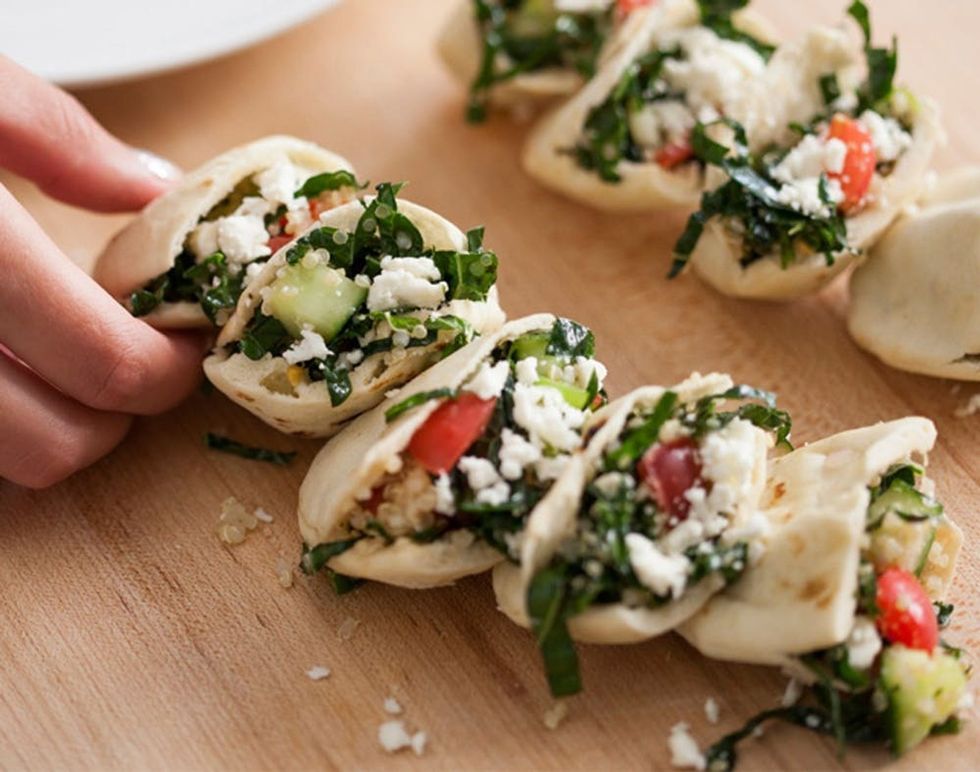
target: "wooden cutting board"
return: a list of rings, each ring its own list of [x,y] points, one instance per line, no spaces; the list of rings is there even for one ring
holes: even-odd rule
[[[297,489],[318,444],[279,436],[217,394],[200,394],[166,416],[140,420],[126,442],[107,459],[54,489],[34,493],[0,482],[0,768],[499,768],[650,769],[669,765],[666,738],[672,724],[685,720],[704,744],[779,700],[785,681],[776,671],[705,660],[675,637],[624,647],[583,647],[584,694],[572,701],[568,718],[556,732],[543,726],[549,700],[532,639],[497,612],[487,576],[426,593],[371,585],[338,599],[321,579],[298,578],[290,590],[278,585],[277,559],[296,563],[299,541],[294,517]],[[844,331],[842,286],[792,305],[755,304],[722,298],[688,276],[669,284],[663,277],[683,213],[615,217],[590,211],[544,191],[520,174],[517,158],[524,127],[499,119],[477,129],[462,122],[462,92],[441,69],[432,51],[435,32],[455,0],[357,0],[267,44],[221,61],[138,83],[89,91],[79,96],[111,130],[190,167],[236,143],[279,131],[307,137],[345,154],[370,180],[410,180],[408,195],[465,227],[486,223],[489,245],[501,255],[501,295],[512,317],[545,309],[574,317],[594,328],[614,396],[646,382],[671,383],[695,369],[730,371],[737,380],[776,390],[796,420],[796,441],[916,412],[935,419],[941,436],[930,467],[944,501],[967,533],[953,596],[959,610],[951,639],[980,650],[980,614],[971,589],[979,582],[980,499],[979,417],[953,417],[975,388],[891,371],[857,349]],[[941,169],[967,162],[980,151],[971,83],[980,62],[976,43],[980,6],[950,0],[894,0],[875,9],[878,37],[900,34],[903,78],[943,103],[950,142],[937,159]],[[743,769],[864,767],[885,764],[886,754],[855,749],[841,762],[831,743],[793,728],[775,725],[743,751]],[[85,264],[124,218],[97,217],[51,203],[17,180],[6,180],[70,256]],[[960,736],[930,741],[895,767],[975,769],[980,743],[974,721]],[[389,694],[401,701],[408,726],[429,732],[426,756],[385,756],[376,738]],[[276,516],[235,549],[224,547],[213,533],[221,502],[231,494]],[[201,437],[212,429],[242,440],[300,452],[290,468],[276,468],[206,450]],[[792,3],[758,3],[788,33],[842,17],[844,0]],[[702,706],[712,696],[721,708],[720,724],[708,724]],[[304,674],[314,664],[331,668],[330,678],[314,683]]]

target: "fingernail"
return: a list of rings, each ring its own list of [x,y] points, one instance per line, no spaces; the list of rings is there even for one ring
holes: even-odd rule
[[[150,174],[164,181],[172,181],[180,178],[182,175],[181,169],[171,162],[154,153],[144,149],[135,149],[136,155],[139,162]]]

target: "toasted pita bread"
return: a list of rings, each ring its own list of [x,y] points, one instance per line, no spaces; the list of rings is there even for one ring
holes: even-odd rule
[[[114,297],[125,303],[129,295],[169,270],[182,250],[187,235],[210,210],[231,192],[240,181],[281,161],[287,160],[313,174],[338,170],[352,170],[351,165],[343,158],[312,143],[288,136],[270,136],[227,151],[184,176],[175,187],[146,206],[143,211],[112,239],[99,257],[94,268],[94,278]],[[196,303],[163,303],[143,319],[160,328],[211,327],[211,323]]]
[[[911,417],[840,433],[798,449],[772,462],[762,509],[770,524],[761,558],[733,585],[711,599],[703,609],[677,630],[702,653],[715,658],[774,665],[792,664],[794,656],[834,646],[846,640],[854,624],[859,563],[870,496],[868,487],[893,465],[928,454],[937,434],[931,420]],[[935,576],[942,591],[949,583],[961,537],[956,526],[946,519],[937,535],[947,559],[927,566],[922,579],[927,586],[929,576]]]
[[[436,361],[451,335],[443,334],[434,344],[369,355],[350,372],[352,394],[340,405],[334,408],[323,382],[303,382],[291,387],[286,377],[288,365],[282,357],[267,356],[253,361],[241,353],[230,353],[226,346],[240,339],[248,323],[261,305],[261,290],[275,280],[277,271],[285,264],[289,244],[270,258],[240,297],[235,311],[222,330],[215,350],[204,362],[204,370],[210,381],[228,397],[280,431],[308,437],[328,437],[336,433],[347,421],[381,402],[386,392],[404,384]],[[427,208],[399,199],[398,210],[409,218],[421,233],[424,244],[439,249],[466,250],[466,237],[452,223]],[[492,287],[485,301],[453,300],[439,308],[441,313],[455,315],[469,322],[478,333],[494,332],[504,322],[505,316],[499,304],[496,287]],[[353,231],[364,209],[359,200],[328,210],[307,232],[326,226]]]
[[[915,201],[922,191],[934,151],[942,136],[938,108],[931,100],[921,99],[912,125],[912,145],[901,155],[888,177],[876,177],[869,204],[854,216],[847,218],[848,243],[857,253],[838,254],[833,265],[828,265],[822,254],[802,255],[790,267],[783,269],[777,254],[760,259],[743,268],[739,262],[742,255],[742,240],[721,220],[714,218],[708,223],[691,259],[691,266],[700,278],[722,293],[737,297],[770,300],[789,300],[817,290],[849,267],[861,261],[861,253],[872,246],[906,206]],[[791,121],[808,121],[814,113],[806,114],[807,106],[823,105],[817,84],[817,65],[826,65],[824,72],[846,67],[846,53],[849,47],[855,62],[861,54],[856,44],[848,43],[844,31],[821,28],[811,32],[802,42],[781,47],[770,61],[766,75],[759,83],[757,118],[749,122],[752,146],[757,149],[775,141],[785,141],[786,124]]]
[[[353,421],[344,432],[327,443],[315,458],[300,489],[299,502],[299,526],[304,542],[310,546],[350,538],[347,521],[357,500],[362,500],[386,473],[400,468],[402,454],[416,431],[438,407],[439,401],[426,402],[388,424],[384,414],[388,408],[415,394],[441,388],[456,388],[465,382],[502,341],[515,339],[527,332],[550,329],[556,318],[549,314],[539,314],[511,321],[494,333],[482,336],[427,370],[381,405]],[[482,541],[474,541],[466,530],[427,544],[419,544],[406,537],[400,537],[387,547],[382,539],[366,538],[328,562],[330,568],[343,574],[413,588],[421,588],[449,584],[464,576],[485,571],[503,559],[502,554]]]
[[[849,331],[858,344],[888,364],[901,369],[939,377],[980,381],[980,167],[964,169],[943,179],[921,203],[921,209],[899,220],[872,250],[867,262],[855,271],[850,284]]]
[[[704,175],[695,164],[686,164],[668,171],[654,162],[639,163],[621,162],[616,169],[622,179],[616,183],[605,182],[595,172],[581,168],[570,151],[581,139],[584,125],[591,110],[606,99],[635,60],[654,48],[662,31],[696,26],[701,18],[694,0],[681,0],[635,11],[620,36],[620,45],[607,56],[598,72],[574,97],[543,118],[530,134],[523,152],[522,160],[525,171],[544,185],[586,205],[609,211],[647,211],[652,208],[670,206],[696,206],[704,183]],[[738,27],[762,39],[773,39],[772,29],[761,17],[750,12],[736,14]]]
[[[575,535],[581,497],[590,481],[602,456],[620,435],[631,412],[637,404],[654,404],[668,389],[649,385],[636,390],[612,403],[594,415],[588,426],[596,432],[583,451],[573,457],[563,473],[529,517],[525,531],[520,567],[502,563],[494,569],[493,582],[499,608],[516,623],[526,627],[530,625],[525,603],[528,588],[536,573],[549,564],[563,542]],[[582,642],[612,644],[638,642],[667,632],[698,611],[723,584],[719,577],[711,576],[685,590],[682,597],[657,608],[635,608],[622,604],[594,605],[582,613],[568,618],[568,629],[573,638]],[[728,375],[714,374],[703,376],[695,374],[684,382],[669,389],[677,393],[681,402],[688,402],[725,391],[733,385]],[[755,511],[764,486],[768,437],[760,430],[753,481],[753,493],[748,496],[736,518],[748,515]]]

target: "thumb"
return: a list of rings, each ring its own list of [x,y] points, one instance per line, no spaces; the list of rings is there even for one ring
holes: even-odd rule
[[[133,149],[107,132],[75,98],[0,56],[0,91],[4,96],[0,109],[0,165],[35,182],[45,193],[68,203],[99,211],[124,211],[138,209],[166,190],[179,175],[179,170],[168,162],[147,152]]]

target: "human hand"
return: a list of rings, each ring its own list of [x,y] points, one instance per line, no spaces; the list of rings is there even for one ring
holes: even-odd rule
[[[0,477],[35,489],[52,485],[108,453],[124,437],[134,415],[158,413],[178,403],[196,386],[200,376],[200,361],[207,342],[197,333],[162,333],[133,317],[58,249],[22,206],[0,184]],[[34,181],[45,193],[68,203],[101,212],[137,210],[163,192],[179,173],[166,161],[132,149],[113,137],[72,97],[0,56],[0,167]]]

